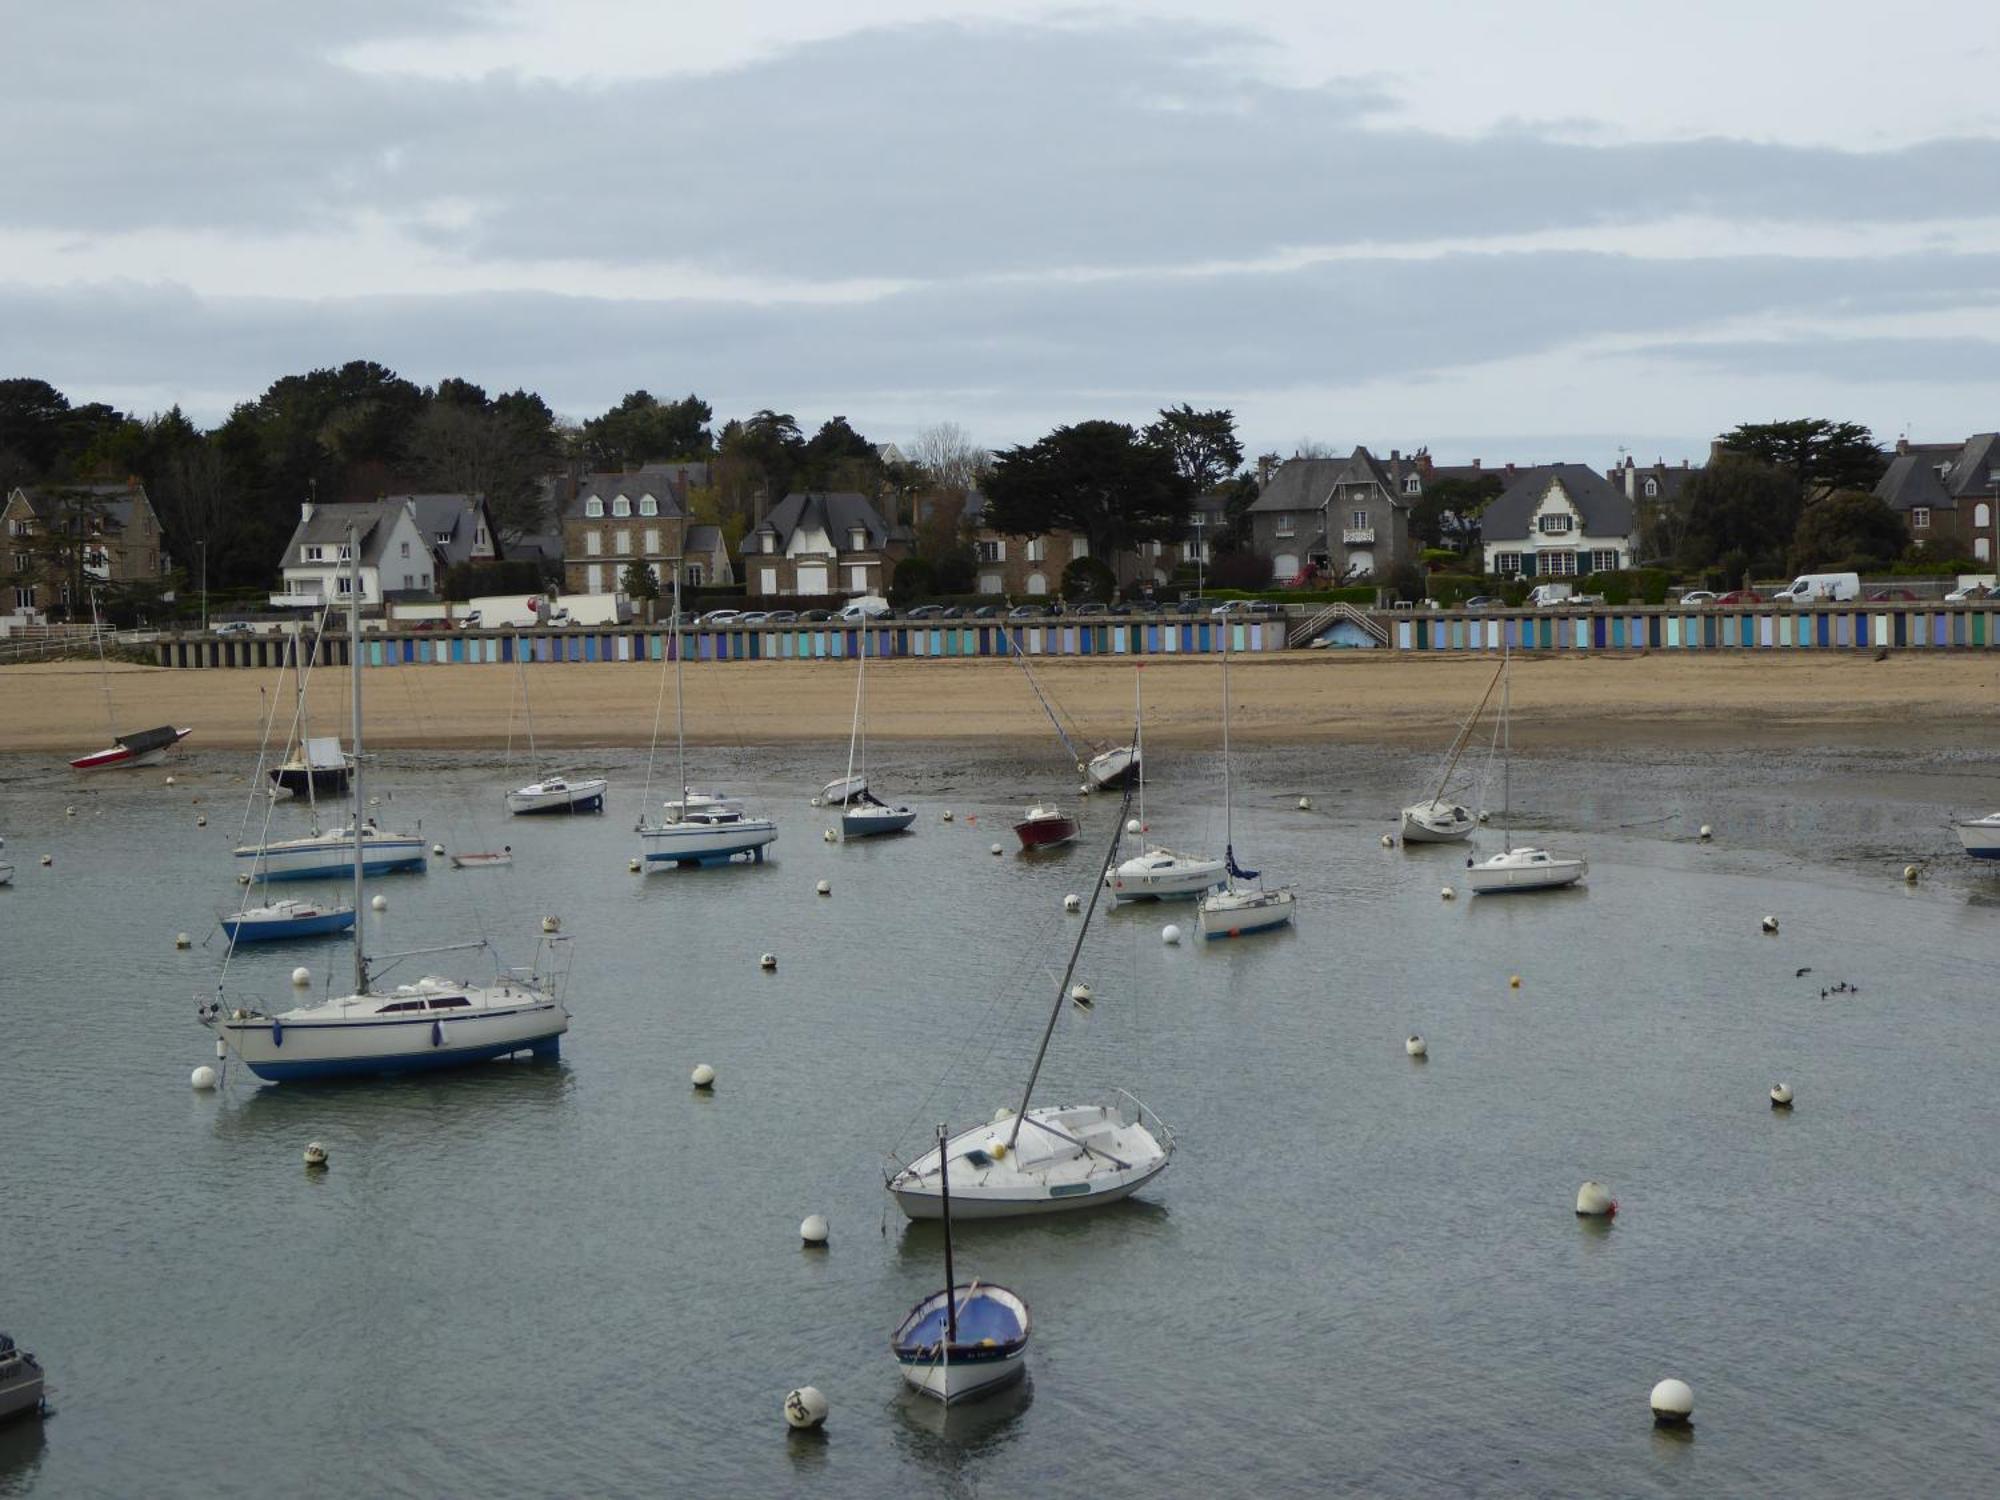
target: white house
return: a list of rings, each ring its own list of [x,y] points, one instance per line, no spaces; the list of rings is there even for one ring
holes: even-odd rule
[[[1481,517],[1485,572],[1498,576],[1570,577],[1631,567],[1636,545],[1633,503],[1627,496],[1585,465],[1563,463],[1520,470],[1506,490],[1488,505]]]
[[[345,603],[353,586],[347,529],[353,524],[359,534],[361,603],[378,606],[387,597],[433,594],[436,588],[435,559],[410,496],[399,500],[332,504],[301,503],[301,519],[286,547],[282,562],[283,590],[270,596],[274,607],[316,607],[329,600]]]

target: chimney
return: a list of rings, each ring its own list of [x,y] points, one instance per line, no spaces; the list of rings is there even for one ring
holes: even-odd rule
[[[1396,463],[1400,463],[1402,456],[1399,449],[1392,448],[1390,457],[1392,464]]]
[[[315,507],[312,500],[301,502],[301,523],[309,521],[315,512]]]
[[[1896,453],[1900,456],[1907,455],[1909,446],[1907,436],[1899,436],[1896,442]]]
[[[1260,489],[1267,487],[1279,461],[1275,453],[1267,453],[1257,458],[1257,476]]]
[[[1690,466],[1689,460],[1684,457],[1680,463],[1680,467],[1684,470],[1688,469]]]

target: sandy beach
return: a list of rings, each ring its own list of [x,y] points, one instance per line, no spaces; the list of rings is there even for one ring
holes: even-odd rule
[[[1529,750],[1668,743],[1678,746],[1984,746],[2000,726],[2000,658],[1984,655],[1746,654],[1725,656],[1519,658],[1512,680],[1515,744]],[[1493,676],[1490,661],[1288,654],[1233,663],[1234,731],[1247,742],[1423,744],[1446,740]],[[1018,666],[1004,661],[916,661],[871,665],[868,678],[870,736],[881,740],[1025,743],[1049,736],[1049,726]],[[690,742],[756,744],[845,741],[853,708],[854,675],[844,663],[691,663],[685,675]],[[498,747],[525,735],[520,677],[512,666],[382,668],[368,672],[368,740],[381,747]],[[167,723],[195,727],[190,749],[256,748],[279,683],[272,671],[178,670],[115,664],[110,669],[112,714],[121,730]],[[645,746],[659,710],[663,735],[673,734],[672,676],[642,663],[528,667],[539,744]],[[104,682],[94,662],[63,662],[0,668],[0,751],[75,755],[108,742]],[[1147,734],[1161,744],[1206,744],[1218,737],[1220,672],[1215,660],[1154,660],[1144,667]],[[1089,737],[1106,742],[1128,735],[1134,668],[1112,661],[1052,660],[1037,665],[1039,680]],[[345,728],[347,679],[329,669],[312,683],[311,714],[321,733]],[[279,733],[289,725],[289,682]]]

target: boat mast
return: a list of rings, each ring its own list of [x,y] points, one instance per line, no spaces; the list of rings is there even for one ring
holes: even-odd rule
[[[1462,726],[1450,749],[1447,761],[1431,800],[1433,806],[1440,802],[1451,775],[1464,750],[1469,744],[1472,732],[1506,666],[1506,660],[1503,652],[1503,663],[1496,671],[1479,703]]]
[[[850,746],[842,792],[842,805],[851,800],[851,783],[853,778],[856,750],[860,732],[862,708],[863,681],[867,651],[867,631],[865,621],[859,630],[860,652],[857,662],[857,686],[850,737]]]
[[[351,583],[348,604],[351,694],[351,728],[354,758],[353,791],[353,905],[356,916],[352,927],[356,995],[367,995],[369,987],[367,960],[364,945],[364,869],[363,822],[366,807],[364,762],[360,638],[360,597],[362,584],[359,563],[359,536],[357,524],[350,522],[347,531]]]
[[[1060,1015],[1090,922],[1107,882],[1106,878],[1116,858],[1124,822],[1133,802],[1133,790],[1129,782],[1125,789],[1111,838],[1099,871],[1092,885],[1092,892],[1062,977],[1056,988],[1055,999],[1008,1138],[1008,1150],[1014,1148],[1057,1021]]]
[[[684,727],[684,707],[682,683],[681,570],[677,566],[674,587],[674,624],[673,631],[678,779],[680,790],[680,813],[677,821],[687,821],[689,795],[686,767]]]
[[[1233,627],[1226,617],[1221,626],[1223,633],[1223,742],[1225,789],[1225,838],[1227,887],[1232,893],[1236,890],[1235,863],[1233,855],[1233,799],[1230,760],[1230,689],[1229,685],[1230,647]]]
[[[114,745],[117,741],[116,721],[109,680],[102,625],[99,615],[96,589],[92,588],[90,592],[94,635],[100,662],[100,680],[104,698],[108,729]]]
[[[948,1171],[948,1128],[942,1122],[938,1128],[938,1146],[940,1161],[940,1188],[944,1233],[944,1249],[946,1280],[945,1292],[947,1315],[947,1348],[958,1341],[955,1308],[955,1275],[953,1266]]]
[[[1501,717],[1503,768],[1503,852],[1511,853],[1511,731],[1510,712],[1511,662],[1503,643],[1502,702]]]
[[[1141,691],[1143,662],[1135,666],[1135,730],[1133,748],[1133,763],[1134,773],[1138,780],[1138,808],[1142,849],[1146,827],[1143,785],[1143,711]]]

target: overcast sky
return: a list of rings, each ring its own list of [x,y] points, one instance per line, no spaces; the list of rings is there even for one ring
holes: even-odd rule
[[[1243,0],[1083,7],[959,0],[757,0],[701,8],[649,0],[347,0],[339,5],[0,0],[0,49],[20,60],[0,94],[0,375],[32,375],[144,414],[176,403],[212,422],[286,372],[372,357],[423,383],[458,374],[495,389],[529,386],[568,416],[592,416],[632,388],[705,395],[723,417],[770,405],[812,425],[837,412],[878,440],[951,419],[995,447],[1089,416],[1137,419],[1178,400],[1233,407],[1251,452],[1315,442],[1429,449],[1442,460],[1700,460],[1710,435],[1738,421],[1820,414],[1932,439],[2000,427],[2000,30],[1990,0],[1682,0],[1674,5]]]

